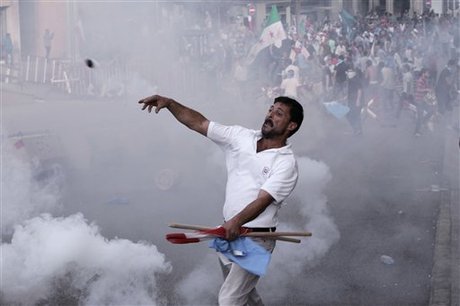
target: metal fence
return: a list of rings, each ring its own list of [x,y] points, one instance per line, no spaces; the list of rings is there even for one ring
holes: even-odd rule
[[[104,80],[108,80],[117,75],[119,79],[124,72],[123,67],[118,63],[104,69],[90,69],[82,63],[66,59],[49,59],[44,57],[28,55],[25,59],[19,66],[18,73],[18,80],[28,83],[47,84],[56,87],[69,94],[78,95],[89,95],[94,94],[94,86],[95,80],[100,80],[103,84]]]
[[[0,63],[2,70],[1,81],[5,83],[34,84],[50,86],[70,95],[83,96],[110,97],[123,95],[126,90],[127,84],[134,82],[133,78],[140,80],[163,89],[184,92],[195,91],[200,88],[197,80],[202,79],[202,72],[191,64],[183,63],[172,63],[168,71],[159,71],[149,63],[139,61],[127,63],[114,60],[101,63],[96,63],[93,69],[86,66],[83,60],[78,61],[66,59],[50,59],[40,56],[29,55],[13,65],[8,65],[4,63]]]

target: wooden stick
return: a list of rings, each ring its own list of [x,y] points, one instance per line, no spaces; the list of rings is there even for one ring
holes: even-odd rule
[[[282,241],[296,243],[301,243],[301,240],[299,239],[292,238],[280,236],[276,237],[267,237],[268,239],[272,239]]]
[[[295,236],[308,237],[312,236],[312,232],[251,232],[244,234],[241,236],[256,237],[263,237],[267,238],[271,237],[288,236]],[[184,229],[192,230],[205,231],[215,229],[215,228],[206,227],[197,225],[179,224],[174,223],[169,225],[169,227],[173,228]]]
[[[184,229],[193,230],[205,230],[214,229],[210,227],[206,227],[197,225],[193,225],[179,224],[174,223],[167,225],[172,228]]]
[[[288,236],[307,237],[313,236],[312,235],[312,233],[308,232],[250,232],[242,235],[245,235],[243,236],[256,237],[271,237]]]
[[[202,241],[203,239],[207,240],[208,239],[212,239],[218,237],[211,234],[204,234],[184,233],[172,233],[166,235],[166,239],[171,242],[174,243],[193,243]],[[300,239],[290,238],[288,237],[279,236],[275,237],[266,237],[265,239],[277,240],[294,243],[300,243],[301,241]]]

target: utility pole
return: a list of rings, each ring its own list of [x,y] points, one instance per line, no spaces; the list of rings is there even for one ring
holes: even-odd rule
[[[300,0],[295,0],[295,21],[297,33],[300,33],[300,27],[299,29],[300,21],[300,13],[301,7]]]

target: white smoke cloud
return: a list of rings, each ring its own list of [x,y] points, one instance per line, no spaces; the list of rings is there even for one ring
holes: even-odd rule
[[[271,272],[263,280],[261,288],[264,298],[271,300],[284,296],[289,296],[289,289],[278,285],[281,283],[285,283],[300,276],[309,268],[315,266],[328,251],[340,238],[340,234],[327,206],[327,198],[324,191],[331,178],[328,166],[322,162],[313,160],[306,157],[298,157],[299,175],[298,183],[285,210],[294,210],[294,215],[298,214],[296,220],[285,220],[279,225],[280,230],[293,231],[302,230],[312,232],[312,237],[302,238],[301,244],[291,244],[283,242],[278,242],[272,257],[270,268]]]
[[[187,303],[187,305],[210,305],[217,304],[217,297],[220,285],[222,282],[222,275],[220,271],[217,257],[213,251],[212,253],[204,257],[203,261],[196,266],[191,273],[190,273],[178,284],[177,289],[179,294]]]
[[[165,260],[164,255],[158,252],[157,247],[143,242],[135,243],[125,239],[106,240],[99,232],[98,227],[94,224],[88,224],[81,213],[62,218],[54,218],[48,214],[44,214],[26,221],[23,225],[16,226],[11,242],[2,244],[1,249],[3,256],[3,280],[2,291],[4,299],[29,305],[39,301],[53,298],[53,290],[65,275],[71,279],[73,291],[81,292],[77,299],[87,305],[118,304],[130,305],[157,304],[158,294],[156,280],[157,273],[169,273],[170,265]]]
[[[59,212],[60,202],[59,173],[53,171],[44,177],[36,178],[41,166],[38,158],[29,156],[26,145],[20,142],[1,139],[4,143],[2,153],[2,243],[0,247],[1,261],[0,296],[0,305],[27,305],[40,304],[63,305],[68,304],[91,305],[147,305],[166,304],[157,279],[171,271],[171,265],[158,250],[156,246],[145,242],[134,242],[124,239],[106,239],[100,234],[100,230],[96,224],[88,222],[81,212],[65,217],[54,217],[50,212]]]
[[[53,167],[47,170],[56,170],[44,180],[39,181],[31,179],[39,171],[40,165],[39,161],[33,158],[31,162],[21,139],[8,139],[4,136],[2,140],[2,189],[1,200],[2,216],[1,229],[3,234],[11,234],[14,225],[43,212],[57,212],[61,207],[60,202],[59,183],[62,178],[57,168]]]

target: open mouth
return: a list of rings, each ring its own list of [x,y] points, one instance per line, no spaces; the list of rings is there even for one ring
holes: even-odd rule
[[[273,121],[270,119],[266,119],[263,124],[264,126],[268,126],[273,127]]]

